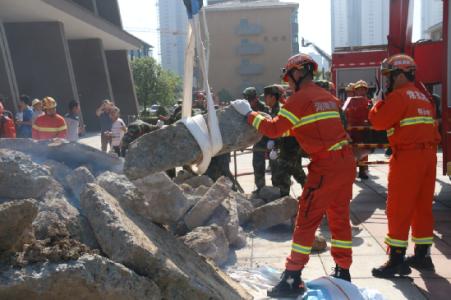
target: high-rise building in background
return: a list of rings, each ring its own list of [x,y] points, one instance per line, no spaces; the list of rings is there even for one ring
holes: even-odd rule
[[[206,16],[209,32],[210,50],[209,73],[209,81],[216,92],[220,95],[226,92],[234,98],[241,97],[242,90],[248,86],[255,86],[260,93],[265,85],[280,82],[280,68],[284,66],[289,56],[299,51],[298,38],[298,3],[279,2],[274,0],[267,1],[234,1],[206,6]]]
[[[184,69],[184,59],[188,24],[188,20],[186,10],[182,0],[158,0],[159,10],[159,22],[161,61],[162,67],[167,70],[169,70],[183,77]]]
[[[389,0],[368,0],[364,1],[358,0],[335,0],[331,2],[332,50],[338,47],[363,46],[368,45],[379,45],[386,44],[389,27]]]
[[[434,30],[436,26],[439,31],[441,30],[441,24],[440,24],[443,20],[443,0],[422,0],[421,13],[421,38],[427,39],[434,38],[431,34]]]

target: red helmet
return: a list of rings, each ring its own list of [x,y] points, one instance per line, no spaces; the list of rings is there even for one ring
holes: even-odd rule
[[[317,64],[309,55],[300,53],[293,56],[289,58],[287,63],[283,69],[282,70],[282,79],[286,82],[288,82],[288,76],[290,72],[294,69],[302,70],[305,67],[303,66],[312,65],[314,74],[318,70],[318,66]]]
[[[405,72],[409,72],[417,70],[416,69],[416,64],[413,58],[405,54],[397,54],[385,59],[384,60],[381,65],[381,71],[382,75],[386,76],[392,72],[398,70]]]

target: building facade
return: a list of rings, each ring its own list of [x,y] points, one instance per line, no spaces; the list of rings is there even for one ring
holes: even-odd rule
[[[58,104],[57,111],[62,114],[66,113],[68,104],[72,100],[79,101],[83,119],[88,130],[98,130],[98,122],[95,111],[104,99],[112,99],[121,110],[122,116],[137,115],[138,105],[128,58],[128,51],[142,47],[141,41],[122,30],[122,23],[117,0],[1,0],[0,5],[0,93],[5,100],[5,107],[16,112],[19,94],[26,94],[33,98],[54,97]]]
[[[188,23],[188,19],[186,9],[182,0],[159,0],[158,4],[159,8],[159,14],[161,62],[163,68],[183,77],[184,71],[184,61]]]
[[[387,43],[387,37],[389,29],[389,0],[369,0],[365,1],[355,0],[335,0],[331,2],[332,51],[336,48],[343,47],[374,45],[382,45]]]
[[[293,3],[273,1],[256,1],[236,2],[232,2],[206,6],[206,17],[209,31],[210,47],[209,76],[210,84],[217,93],[225,91],[235,98],[241,97],[241,93],[245,87],[254,86],[260,93],[265,85],[280,82],[280,70],[286,63],[288,57],[299,51],[298,38],[298,3]]]
[[[442,25],[438,25],[443,21],[443,0],[422,0],[421,11],[421,37],[424,39],[428,39],[432,38],[437,39],[431,32],[437,32],[441,26]]]

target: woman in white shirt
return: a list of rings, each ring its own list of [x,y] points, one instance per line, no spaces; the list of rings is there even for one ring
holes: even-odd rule
[[[119,118],[120,113],[120,109],[116,107],[113,107],[110,113],[110,116],[113,124],[112,125],[111,133],[112,141],[112,146],[114,151],[118,156],[122,156],[121,149],[121,142],[123,137],[127,130],[127,128],[124,122],[121,118]]]

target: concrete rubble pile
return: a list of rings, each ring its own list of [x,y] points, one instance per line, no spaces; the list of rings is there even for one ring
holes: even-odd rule
[[[296,215],[297,199],[275,197],[274,190],[264,191],[255,198],[233,191],[231,182],[223,177],[214,182],[206,176],[198,176],[182,171],[172,180],[163,172],[128,177],[122,173],[123,161],[87,146],[59,141],[38,142],[26,139],[0,139],[0,299],[252,299],[248,293],[218,268],[227,262],[230,252],[245,246],[249,232],[268,228],[291,220]]]

